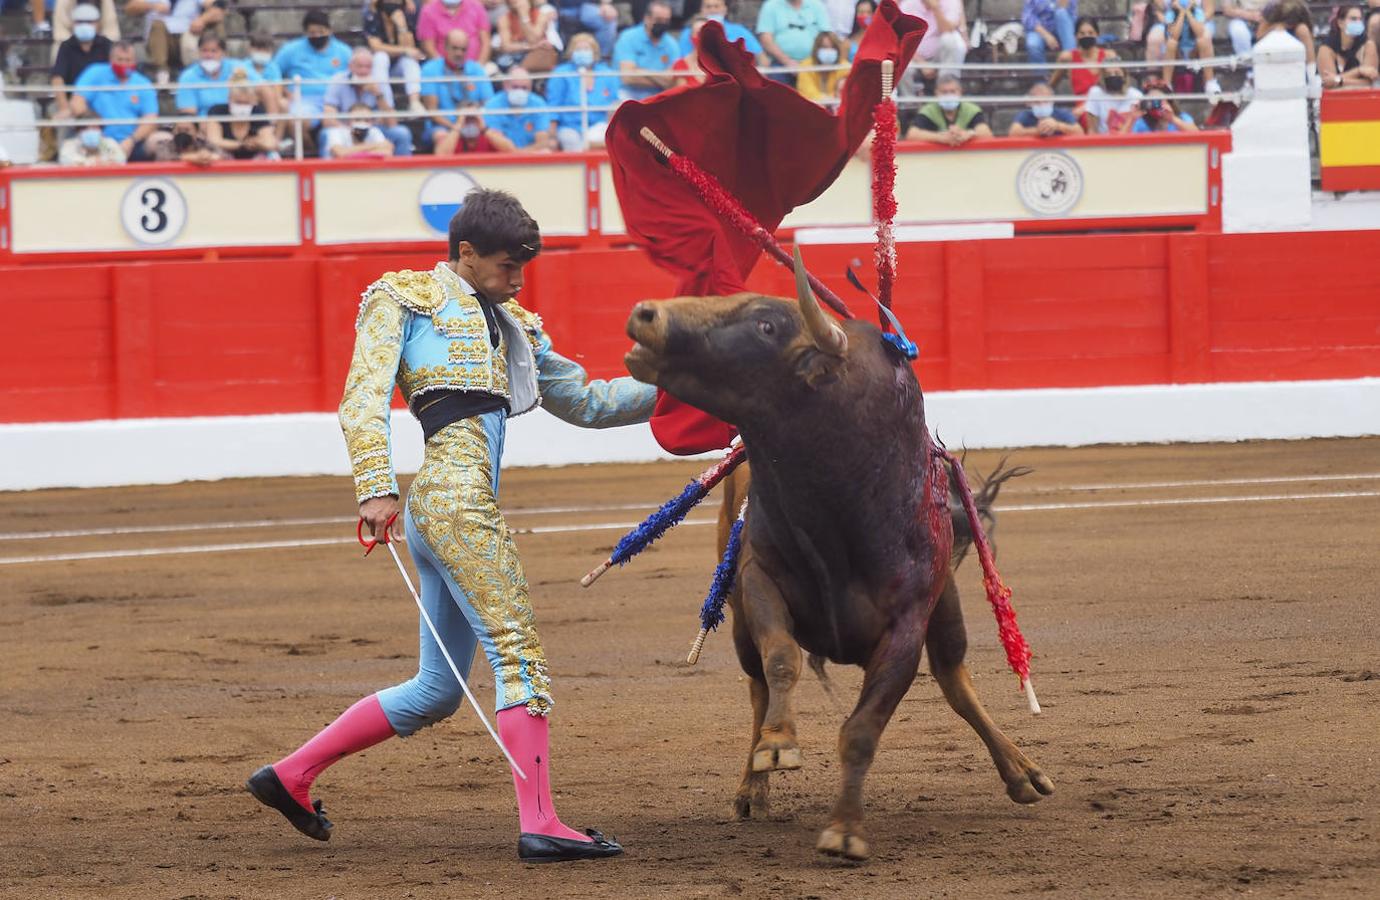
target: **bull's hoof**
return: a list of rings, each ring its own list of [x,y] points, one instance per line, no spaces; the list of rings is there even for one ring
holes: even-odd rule
[[[817,851],[830,856],[840,857],[853,861],[862,861],[870,858],[870,847],[862,837],[844,825],[834,824],[825,829],[821,834],[816,846]]]
[[[736,820],[743,821],[749,820],[754,817],[761,819],[769,816],[770,804],[766,794],[745,794],[741,793],[735,796],[733,803],[733,816]]]
[[[1007,794],[1014,802],[1022,804],[1032,804],[1053,793],[1054,789],[1053,782],[1035,767],[1031,766],[1024,773],[1024,777],[1007,784]]]
[[[754,772],[767,772],[775,770],[790,770],[799,769],[802,764],[802,754],[798,747],[791,746],[784,747],[765,747],[755,751],[752,760],[752,768]]]

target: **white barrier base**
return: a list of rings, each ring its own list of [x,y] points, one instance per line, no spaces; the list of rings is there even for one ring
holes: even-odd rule
[[[934,392],[926,395],[929,426],[951,447],[1073,446],[1104,443],[1164,443],[1380,435],[1380,377],[1360,380],[983,391]],[[0,490],[110,486],[245,477],[349,474],[348,461],[334,414],[307,414],[0,425]],[[504,460],[506,466],[563,465],[602,462],[633,462],[672,458],[658,447],[645,425],[599,431],[579,429],[540,411],[512,420]],[[421,461],[422,444],[419,424],[406,412],[396,412],[391,420],[395,462],[400,473],[415,472]]]

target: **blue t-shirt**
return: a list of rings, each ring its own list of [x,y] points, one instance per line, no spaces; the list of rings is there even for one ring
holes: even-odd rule
[[[587,122],[592,125],[604,122],[609,118],[609,112],[602,108],[614,107],[618,104],[621,80],[612,67],[599,61],[593,66],[594,80],[591,89],[586,92],[585,101],[588,105]],[[581,89],[582,79],[574,63],[566,62],[556,67],[547,83],[547,101],[550,107],[578,107],[581,103]],[[582,128],[582,112],[555,113],[558,127]]]
[[[820,0],[803,0],[799,8],[794,7],[786,0],[767,0],[760,10],[756,28],[758,34],[770,33],[780,50],[792,59],[799,61],[809,58],[816,36],[822,31],[831,31],[828,12]]]
[[[668,71],[680,54],[676,39],[665,33],[659,41],[654,41],[641,23],[625,29],[618,35],[612,56],[612,63],[615,68],[621,68],[624,61],[630,62],[637,70]],[[644,99],[660,92],[659,88],[644,86],[631,86],[623,84],[620,89],[624,96],[633,99]]]
[[[755,55],[762,52],[760,41],[752,31],[746,27],[737,23],[722,21],[721,24],[724,28],[726,39],[731,42],[743,39],[746,50]],[[692,39],[691,29],[687,27],[682,31],[679,48],[681,57],[687,55],[694,49]]]
[[[251,62],[247,67],[251,73],[256,74],[263,80],[271,82],[283,80],[282,70],[277,63],[270,60],[261,71]]]
[[[1132,133],[1149,133],[1155,130],[1149,127],[1146,123],[1144,118],[1138,118],[1133,123],[1131,129]],[[1182,130],[1173,118],[1167,122],[1163,131],[1173,132],[1177,132]],[[1188,120],[1187,114],[1184,114],[1179,117],[1179,121]]]
[[[472,60],[466,60],[462,73],[449,68],[444,58],[434,58],[421,65],[421,96],[436,96],[439,111],[452,111],[458,109],[461,103],[472,102],[483,104],[494,96],[494,90],[482,65]],[[449,82],[427,81],[426,78],[473,77],[481,80],[470,82]],[[450,121],[455,121],[455,116],[450,116]]]
[[[496,129],[512,140],[516,148],[524,148],[534,143],[537,134],[549,130],[554,118],[546,109],[549,104],[538,95],[530,94],[524,114],[486,116],[485,122],[488,127]],[[516,108],[509,103],[506,91],[496,94],[484,104],[486,110],[507,110]]]
[[[186,67],[179,77],[175,100],[176,107],[180,110],[192,109],[199,115],[205,115],[212,106],[229,104],[228,82],[234,71],[241,68],[245,71],[251,84],[259,84],[263,80],[246,61],[226,58],[215,77],[208,76],[198,63]]]
[[[75,92],[81,96],[99,118],[130,119],[159,114],[157,97],[151,81],[139,72],[133,72],[124,83],[116,77],[110,63],[93,63],[84,70],[74,85]],[[138,126],[131,124],[102,126],[104,135],[119,142],[134,133]],[[93,88],[122,85],[128,90],[104,91],[87,91],[82,88]]]
[[[1014,121],[1024,127],[1033,128],[1038,125],[1039,120],[1031,109],[1027,108],[1020,113]],[[1058,122],[1066,124],[1077,124],[1075,117],[1066,109],[1055,107],[1050,117]]]
[[[279,67],[283,76],[289,80],[299,75],[305,80],[318,79],[329,79],[342,72],[346,72],[352,51],[348,45],[333,37],[325,49],[318,51],[313,48],[306,38],[302,37],[284,44],[278,51],[273,60]],[[304,97],[322,98],[328,86],[324,84],[303,84],[300,89]]]

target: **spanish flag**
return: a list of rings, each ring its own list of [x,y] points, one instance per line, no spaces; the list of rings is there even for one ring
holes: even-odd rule
[[[1326,191],[1380,190],[1380,90],[1334,90],[1324,92],[1321,102],[1320,135],[1321,188]]]

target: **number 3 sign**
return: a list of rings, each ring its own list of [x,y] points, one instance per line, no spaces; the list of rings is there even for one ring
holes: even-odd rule
[[[121,206],[121,218],[124,229],[139,244],[149,246],[167,244],[178,236],[186,223],[187,209],[185,198],[173,182],[162,178],[136,179],[125,194]]]

